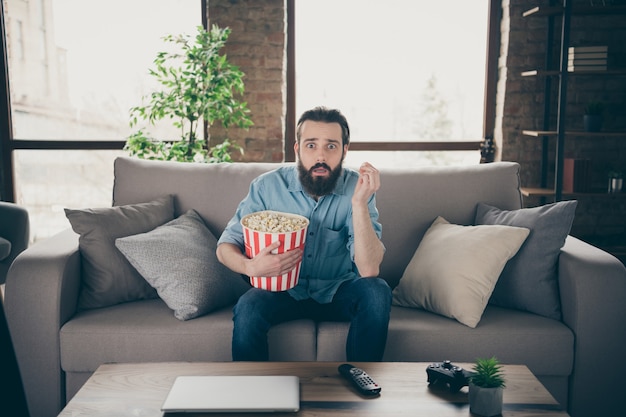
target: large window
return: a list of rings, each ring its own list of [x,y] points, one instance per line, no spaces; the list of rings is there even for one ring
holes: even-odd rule
[[[153,81],[148,72],[157,53],[165,48],[161,37],[169,34],[194,33],[196,27],[202,24],[201,0],[8,0],[4,4],[12,109],[13,139],[27,143],[63,141],[56,150],[51,142],[33,145],[33,149],[19,149],[13,152],[15,193],[15,201],[29,209],[33,240],[46,237],[69,227],[62,208],[106,207],[111,205],[112,170],[114,158],[128,153],[119,149],[131,132],[129,124],[129,108],[141,104],[141,97],[153,89]],[[89,149],[62,149],[69,141],[90,142],[119,141],[118,150]],[[149,130],[154,135],[165,140],[174,133],[170,124]]]
[[[399,142],[418,141],[475,141],[483,138],[484,87],[489,0],[430,2],[407,0],[391,0],[383,2],[356,0],[299,0],[295,2],[296,58],[296,114],[320,104],[341,109],[350,121],[353,141]],[[372,159],[380,165],[451,163],[479,163],[480,152],[405,152],[351,152],[347,160],[358,163],[361,159]]]
[[[141,104],[141,97],[151,91],[154,84],[148,73],[157,52],[165,48],[161,38],[168,34],[193,33],[196,26],[201,25],[200,0],[107,0],[12,0],[6,4],[6,18],[13,127],[13,138],[17,140],[48,139],[73,140],[124,140],[130,134],[129,121],[129,108]],[[166,137],[169,133],[163,125],[159,134]]]

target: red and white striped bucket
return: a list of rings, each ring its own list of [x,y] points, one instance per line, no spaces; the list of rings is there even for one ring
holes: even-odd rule
[[[307,218],[294,214],[271,211],[253,213],[245,216],[240,220],[243,228],[246,255],[250,258],[254,257],[264,248],[268,246],[273,242],[280,241],[281,245],[271,253],[282,253],[292,249],[304,247],[309,222]],[[252,216],[261,214],[272,214],[297,219],[306,225],[298,230],[287,232],[263,232],[252,229],[247,226],[247,219]],[[250,283],[254,287],[270,291],[284,291],[296,286],[300,274],[301,262],[298,262],[295,268],[289,272],[280,276],[268,277],[250,277]]]

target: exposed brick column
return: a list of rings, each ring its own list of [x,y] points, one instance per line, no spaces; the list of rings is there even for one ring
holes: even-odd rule
[[[209,25],[216,24],[221,27],[230,27],[232,31],[225,49],[231,63],[238,66],[246,74],[244,81],[246,90],[244,99],[248,104],[254,124],[248,131],[232,128],[227,132],[220,126],[212,126],[211,131],[212,138],[221,139],[227,136],[244,147],[245,155],[232,154],[240,160],[250,162],[283,162],[286,98],[286,6],[284,0],[209,0]]]

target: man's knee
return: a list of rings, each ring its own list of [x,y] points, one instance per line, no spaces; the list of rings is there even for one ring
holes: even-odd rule
[[[388,284],[384,279],[380,278],[363,278],[358,281],[361,287],[361,291],[364,297],[374,300],[379,300],[383,302],[391,302],[391,290]]]

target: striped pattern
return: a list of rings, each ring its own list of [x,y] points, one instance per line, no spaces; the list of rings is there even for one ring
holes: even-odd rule
[[[286,233],[275,233],[259,232],[243,226],[245,247],[246,254],[249,258],[253,258],[264,248],[276,241],[282,242],[278,249],[273,251],[273,253],[282,253],[289,250],[297,248],[303,248],[305,242],[307,229],[306,227],[297,231]],[[284,291],[294,287],[297,284],[300,272],[301,262],[299,262],[294,269],[287,273],[280,276],[272,277],[250,277],[251,286],[270,291]]]

